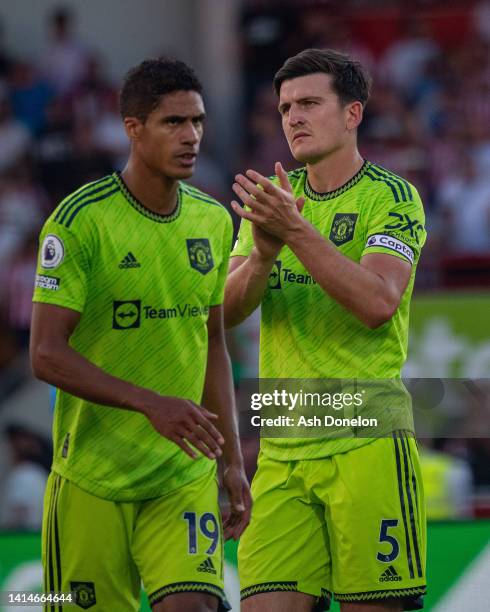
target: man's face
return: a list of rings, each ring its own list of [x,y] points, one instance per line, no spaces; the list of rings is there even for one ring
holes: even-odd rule
[[[342,106],[338,96],[331,87],[331,76],[323,73],[319,73],[286,80],[281,85],[278,108],[282,118],[282,126],[290,148],[294,158],[302,163],[315,163],[344,146],[357,126],[351,111],[352,104]],[[358,107],[360,103],[352,103]]]
[[[194,171],[195,163],[203,133],[203,123],[205,115],[203,100],[199,93],[192,91],[176,91],[163,96],[159,104],[148,116],[144,123],[137,121],[135,129],[131,133],[135,152],[150,169],[167,177],[178,180],[191,177]],[[135,121],[131,118],[125,121]]]

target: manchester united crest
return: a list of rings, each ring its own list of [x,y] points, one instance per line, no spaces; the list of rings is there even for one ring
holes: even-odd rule
[[[340,246],[352,240],[358,215],[353,213],[337,213],[335,216],[333,221],[329,238],[335,245]]]
[[[74,603],[78,606],[84,609],[88,609],[96,604],[95,586],[93,582],[85,582],[71,581],[70,583],[71,591],[75,594],[75,599]]]
[[[208,273],[213,268],[214,264],[210,245],[208,239],[203,238],[199,239],[186,239],[189,260],[191,267],[204,275]]]

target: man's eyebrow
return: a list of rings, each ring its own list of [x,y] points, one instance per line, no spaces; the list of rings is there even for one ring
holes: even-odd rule
[[[323,96],[315,95],[305,95],[295,101],[298,102],[302,102],[311,100],[318,101],[319,101],[325,98]]]
[[[294,102],[299,103],[311,100],[314,101],[320,101],[324,99],[324,97],[323,96],[313,95],[305,95],[297,99],[292,100],[292,102],[285,102],[281,104],[277,107],[280,112],[286,107],[291,106],[291,103]]]
[[[206,117],[206,113],[200,113],[196,115],[183,115],[175,113],[167,115],[164,115],[162,118],[163,121],[167,121],[171,120],[184,121],[188,119],[189,119],[196,120],[194,119],[204,120]]]
[[[162,116],[161,119],[163,121],[175,120],[179,120],[182,121],[186,119],[186,116],[184,115],[180,115],[175,113],[173,114],[167,114]]]

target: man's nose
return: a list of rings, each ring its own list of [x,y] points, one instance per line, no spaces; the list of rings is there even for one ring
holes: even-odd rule
[[[199,128],[190,122],[185,128],[183,136],[184,143],[194,144],[199,143],[201,136],[201,132]]]
[[[291,107],[289,112],[288,121],[288,122],[291,127],[296,127],[294,126],[300,125],[304,122],[304,118],[302,114],[300,109],[292,107]]]

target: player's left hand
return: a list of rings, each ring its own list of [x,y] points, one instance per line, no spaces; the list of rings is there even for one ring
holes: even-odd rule
[[[281,186],[276,185],[269,179],[254,170],[247,170],[246,175],[239,174],[235,177],[236,181],[233,185],[233,191],[250,210],[244,210],[236,200],[232,202],[232,209],[242,218],[248,219],[262,229],[286,242],[289,233],[299,228],[305,223],[305,219],[301,216],[301,211],[304,205],[304,198],[296,198],[294,194],[286,172],[279,161],[275,165],[275,170]]]
[[[230,505],[229,510],[223,522],[225,540],[232,538],[237,540],[246,528],[250,520],[252,501],[249,485],[244,469],[241,467],[230,465],[225,470],[223,476],[223,483],[227,491]]]

